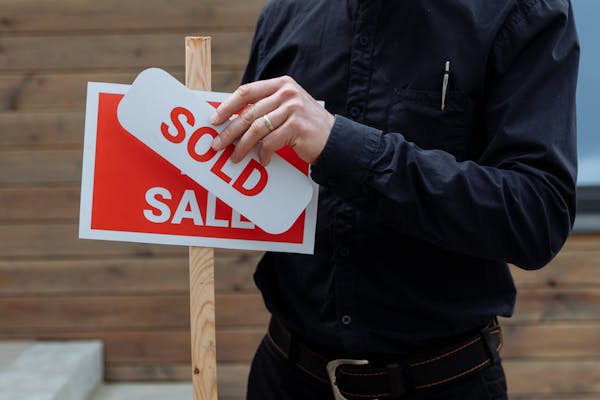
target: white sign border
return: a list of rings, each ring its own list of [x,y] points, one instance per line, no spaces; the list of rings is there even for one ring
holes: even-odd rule
[[[292,243],[192,236],[118,231],[95,229],[91,228],[94,180],[99,98],[100,93],[125,94],[131,85],[95,82],[88,82],[87,91],[83,154],[79,230],[79,239],[90,239],[172,245],[191,246],[197,246],[244,250],[287,252],[303,254],[313,254],[316,228],[316,217],[319,187],[311,180],[313,187],[313,195],[304,215],[304,230],[302,243]],[[221,102],[231,94],[225,93],[210,92],[211,101]]]

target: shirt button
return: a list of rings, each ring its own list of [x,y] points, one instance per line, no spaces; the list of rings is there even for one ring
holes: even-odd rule
[[[359,38],[359,41],[360,45],[365,46],[367,46],[369,43],[369,37],[365,35],[361,35]]]
[[[351,324],[352,322],[352,318],[348,315],[343,315],[341,319],[342,324],[347,326]]]
[[[350,251],[349,248],[345,247],[343,247],[339,249],[339,254],[343,257],[348,257],[350,255]]]
[[[361,111],[359,107],[355,106],[352,106],[350,110],[350,116],[354,118],[358,117],[359,116]]]

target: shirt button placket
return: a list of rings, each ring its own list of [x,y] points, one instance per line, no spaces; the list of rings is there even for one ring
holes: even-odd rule
[[[357,238],[355,232],[357,221],[355,210],[350,207],[344,213],[341,209],[337,214],[334,256],[336,296],[338,324],[342,327],[340,337],[344,346],[349,349],[356,348],[363,345],[366,336],[364,330],[361,303],[359,296],[360,283],[357,279],[357,267],[359,263],[353,257],[357,243]],[[373,54],[379,17],[382,13],[383,0],[358,1],[358,13],[355,20],[349,70],[349,82],[345,108],[348,117],[357,122],[364,122],[369,112],[368,100],[373,70]]]
[[[351,335],[354,327],[352,314],[356,312],[356,296],[355,289],[356,285],[352,261],[349,257],[352,252],[352,248],[354,241],[354,232],[356,217],[353,209],[349,206],[341,206],[336,215],[336,241],[335,245],[336,273],[336,290],[338,297],[338,307],[337,312],[339,324],[345,332],[343,335]]]
[[[361,122],[365,117],[367,106],[366,99],[368,96],[372,71],[372,56],[377,17],[380,13],[382,5],[380,0],[374,0],[367,2],[360,2],[354,33],[351,56],[350,69],[350,83],[346,106],[347,115],[354,121]]]

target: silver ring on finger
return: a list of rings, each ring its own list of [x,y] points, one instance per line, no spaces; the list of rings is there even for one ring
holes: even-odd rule
[[[267,114],[264,114],[262,118],[265,125],[270,132],[272,132],[274,129],[274,127],[272,123]]]

